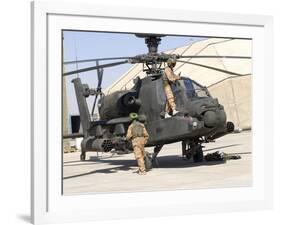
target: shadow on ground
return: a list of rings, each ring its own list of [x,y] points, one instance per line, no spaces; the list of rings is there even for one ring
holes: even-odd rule
[[[241,144],[231,144],[233,145],[228,145],[219,147],[211,148],[204,150],[203,149],[204,152],[216,150],[228,148],[230,147],[241,146]]]
[[[127,171],[134,170],[137,165],[135,159],[109,159],[111,158],[102,159],[95,157],[90,157],[90,159],[85,161],[85,163],[78,164],[72,165],[74,166],[78,166],[91,164],[93,162],[100,163],[104,163],[110,166],[109,168],[101,169],[94,170],[89,172],[75,175],[69,176],[63,178],[64,180],[79,177],[98,173],[107,174],[115,173],[119,171]],[[180,156],[159,156],[157,161],[157,165],[154,165],[154,168],[185,168],[189,167],[206,166],[210,166],[214,165],[223,164],[224,162],[219,161],[211,162],[207,162],[195,163],[191,161],[185,160]]]

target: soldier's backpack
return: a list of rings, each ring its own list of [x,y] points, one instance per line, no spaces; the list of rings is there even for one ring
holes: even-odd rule
[[[142,137],[144,136],[144,132],[142,124],[136,121],[133,122],[132,131],[132,135],[134,138],[137,137]]]

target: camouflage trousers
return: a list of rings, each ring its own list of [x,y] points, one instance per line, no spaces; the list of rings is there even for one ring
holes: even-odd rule
[[[145,143],[145,139],[141,137],[137,137],[139,138],[134,138],[132,142],[133,146],[134,154],[138,164],[139,170],[141,172],[145,172],[145,164],[144,160],[145,154],[144,147]]]
[[[165,107],[165,111],[168,112],[176,110],[176,108],[175,99],[170,85],[169,84],[165,84],[167,85],[164,85],[164,91],[166,95],[167,99],[166,105]]]

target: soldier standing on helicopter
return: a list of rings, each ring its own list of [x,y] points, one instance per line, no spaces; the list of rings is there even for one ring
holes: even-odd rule
[[[163,78],[163,83],[164,91],[166,95],[167,99],[165,110],[165,118],[170,117],[169,112],[173,111],[172,112],[172,115],[176,115],[178,112],[176,109],[175,99],[171,88],[171,84],[180,79],[180,75],[181,74],[177,75],[173,72],[173,68],[174,68],[176,64],[176,60],[173,58],[169,58],[167,61],[167,66],[164,71]]]
[[[127,137],[127,140],[131,140],[136,160],[137,160],[138,166],[139,167],[138,172],[139,175],[145,175],[146,173],[145,167],[145,163],[144,159],[145,155],[144,147],[148,140],[149,136],[145,127],[144,124],[139,121],[138,114],[134,113],[130,113],[130,117],[133,121],[128,128],[126,139]]]

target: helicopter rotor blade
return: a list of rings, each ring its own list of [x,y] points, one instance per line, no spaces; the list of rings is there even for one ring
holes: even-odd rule
[[[92,109],[91,113],[92,117],[94,115],[94,111],[97,99],[98,95],[99,94],[95,95],[95,97]]]
[[[184,56],[179,56],[179,58],[222,58],[237,59],[250,59],[253,57],[247,56],[224,56],[208,55],[193,55],[195,56],[190,55],[186,55]]]
[[[100,84],[101,74],[101,68],[97,68],[98,84],[97,86],[98,88]],[[99,62],[97,59],[96,64],[96,66],[99,66]]]
[[[64,75],[62,76],[66,76],[74,74],[86,72],[88,71],[95,70],[103,68],[111,67],[123,64],[128,63],[128,60],[123,60],[125,61],[121,61],[107,64],[98,65],[98,66],[89,67],[81,69],[68,72],[62,74]]]
[[[97,95],[96,93],[95,97],[91,113],[92,117],[94,114],[94,110],[95,108],[98,95],[101,93],[101,87],[103,75],[103,68],[99,68],[97,69],[98,83],[97,87],[96,91],[97,89]],[[100,61],[96,60],[96,66],[99,66],[99,62]]]
[[[240,76],[247,76],[252,74],[242,74],[226,70],[215,67],[210,66],[202,64],[191,62],[187,61],[177,60],[177,62],[180,62],[189,64],[205,68],[221,72],[226,73],[231,75]]]
[[[132,58],[134,57],[110,57],[108,58],[100,58],[92,59],[88,59],[73,61],[67,61],[63,63],[65,65],[70,64],[81,63],[85,63],[97,61],[101,61],[114,60],[127,59]]]
[[[66,65],[69,64],[84,63],[93,62],[98,60],[99,61],[115,60],[124,59],[130,59],[135,57],[110,57],[108,58],[99,58],[89,59],[79,60],[67,61],[62,64]],[[223,58],[240,59],[250,59],[253,57],[245,56],[224,56],[206,55],[187,55],[183,56],[179,56],[179,58]]]
[[[100,70],[99,68],[98,79],[98,86],[96,87],[101,88],[102,81],[103,77],[103,73],[104,71],[102,67]]]

